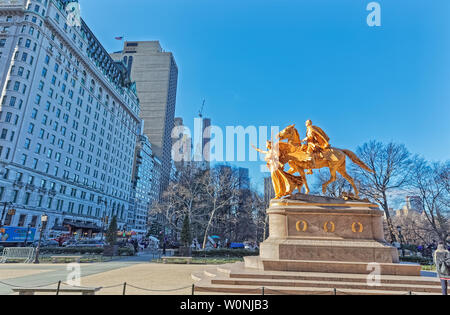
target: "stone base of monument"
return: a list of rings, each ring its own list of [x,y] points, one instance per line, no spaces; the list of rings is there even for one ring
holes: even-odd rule
[[[250,278],[253,285],[263,286],[268,277],[273,280],[276,278],[288,280],[291,285],[298,285],[304,288],[309,284],[314,288],[318,286],[324,287],[324,283],[314,284],[316,277],[333,279],[336,285],[342,288],[368,290],[376,288],[359,282],[368,277],[380,276],[392,286],[390,291],[402,290],[402,284],[409,284],[412,292],[439,292],[439,282],[435,278],[420,277],[421,266],[414,264],[399,264],[398,250],[385,242],[383,228],[383,212],[374,204],[363,201],[348,201],[332,198],[297,194],[287,199],[273,200],[268,211],[270,237],[260,245],[260,257],[245,257],[244,262],[227,268],[236,272],[238,278]],[[201,283],[206,290],[210,290],[213,284],[218,285],[218,279],[229,286],[236,280],[218,277],[210,279],[195,274],[193,278],[202,279]],[[425,283],[433,287],[419,287]],[[240,288],[236,288],[236,292],[243,288],[241,283]],[[229,293],[234,292],[233,288],[229,288]],[[272,285],[280,285],[276,280]],[[298,279],[305,282],[297,283]]]
[[[286,200],[273,200],[268,210],[270,237],[260,245],[260,256],[245,258],[246,267],[272,271],[299,271],[367,274],[373,271],[374,266],[379,267],[382,274],[391,275],[409,275],[416,276],[420,275],[420,265],[400,265],[397,249],[387,244],[384,238],[383,223],[383,211],[379,210],[377,205],[363,201],[348,201],[333,198],[298,194]]]

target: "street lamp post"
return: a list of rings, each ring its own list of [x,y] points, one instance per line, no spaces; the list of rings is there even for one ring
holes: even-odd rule
[[[99,202],[104,204],[104,208],[103,215],[101,221],[102,221],[101,232],[101,241],[103,241],[104,235],[104,231],[106,220],[107,217],[105,216],[107,205],[107,201],[101,199]]]
[[[30,231],[32,225],[30,224],[28,224],[26,236],[24,243],[24,247],[26,247],[28,239],[28,238]]]
[[[164,224],[163,227],[163,255],[166,255],[166,229]]]
[[[34,262],[35,264],[39,264],[39,255],[41,243],[42,237],[42,235],[46,227],[48,216],[44,213],[41,217],[40,238],[39,236],[39,238],[38,245],[36,250],[36,254]]]
[[[402,255],[402,257],[405,257],[405,253],[404,248],[403,239],[402,230],[401,226],[397,226],[397,230],[399,235],[400,244]]]

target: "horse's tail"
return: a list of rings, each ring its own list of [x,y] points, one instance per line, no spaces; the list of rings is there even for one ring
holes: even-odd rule
[[[369,172],[374,173],[374,170],[373,170],[367,166],[364,162],[360,160],[356,154],[349,150],[344,149],[340,149],[341,151],[345,153],[345,155],[349,157],[352,161],[354,163],[361,167],[363,169]]]

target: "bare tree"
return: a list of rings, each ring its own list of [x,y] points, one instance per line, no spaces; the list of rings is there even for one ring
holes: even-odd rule
[[[239,192],[239,178],[236,173],[232,168],[219,166],[214,168],[209,171],[209,180],[205,184],[204,190],[206,194],[206,200],[208,209],[207,214],[208,218],[203,239],[203,250],[206,246],[208,234],[212,226],[218,212],[229,207],[233,206],[234,203]]]
[[[268,236],[268,226],[267,203],[264,199],[264,196],[260,195],[254,188],[252,191],[252,207],[255,219],[256,229],[256,236],[255,238],[257,242],[260,242],[266,240]]]
[[[384,144],[376,141],[372,141],[363,145],[357,149],[357,153],[361,160],[370,168],[375,172],[371,173],[357,167],[352,167],[352,171],[356,174],[356,180],[359,187],[361,195],[365,196],[379,204],[384,211],[388,226],[389,233],[393,241],[396,239],[390,213],[389,198],[389,193],[406,188],[412,171],[411,164],[410,154],[404,145],[393,143]]]
[[[234,227],[234,238],[239,241],[244,241],[253,240],[256,235],[256,230],[255,215],[253,205],[253,192],[249,189],[240,189],[239,202],[235,212],[236,223]]]
[[[442,163],[430,163],[421,158],[414,161],[411,186],[414,192],[422,199],[424,214],[434,233],[438,236],[440,240],[445,242],[449,236],[450,222],[450,206],[449,180],[450,178],[450,162]]]
[[[432,227],[427,219],[426,219],[424,214],[420,214],[416,212],[406,214],[398,215],[392,218],[393,224],[402,228],[402,235],[404,239],[407,244],[413,244],[417,245],[424,244],[430,244],[437,236],[434,232]]]
[[[194,234],[200,234],[204,223],[204,213],[206,205],[205,198],[205,187],[207,186],[209,173],[206,169],[199,167],[194,163],[185,163],[178,166],[178,177],[176,181],[171,181],[162,196],[162,201],[155,205],[149,215],[162,215],[165,219],[165,224],[177,232],[181,231],[183,219],[187,215]]]

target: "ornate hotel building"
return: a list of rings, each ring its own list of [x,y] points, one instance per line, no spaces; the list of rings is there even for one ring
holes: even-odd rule
[[[49,217],[46,234],[47,238],[59,230],[69,229],[70,232],[90,236],[100,232],[104,223],[102,218],[117,216],[120,230],[127,224],[133,193],[133,171],[135,155],[135,147],[140,135],[140,107],[134,84],[130,82],[129,73],[123,63],[114,61],[84,22],[77,26],[71,26],[65,10],[68,0],[0,0],[0,202],[1,224],[13,226],[37,226],[44,211]]]

